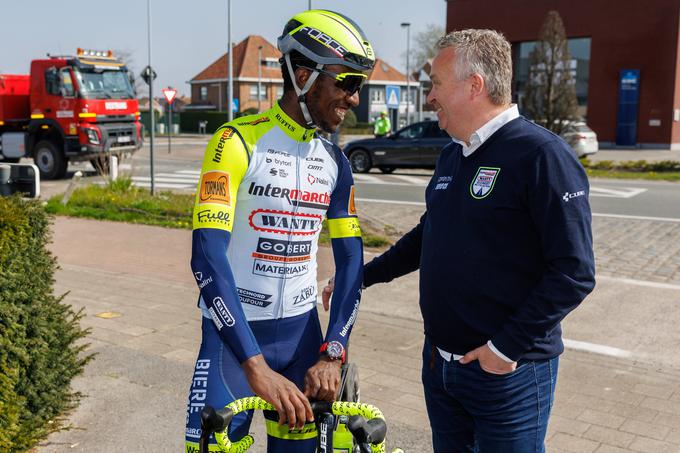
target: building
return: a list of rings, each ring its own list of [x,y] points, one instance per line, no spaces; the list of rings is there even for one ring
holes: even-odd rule
[[[262,111],[268,109],[282,96],[283,88],[279,59],[281,55],[277,48],[259,35],[250,35],[233,47],[233,96],[236,106],[236,111],[243,111],[249,109],[253,109]],[[227,110],[228,94],[228,54],[226,53],[190,80],[192,105],[185,107],[189,109]],[[260,101],[258,106],[258,81],[261,88],[259,95]]]
[[[620,0],[616,2],[605,0],[485,0],[483,15],[478,2],[473,0],[447,0],[447,31],[468,28],[489,28],[501,31],[512,44],[514,69],[513,96],[521,107],[523,88],[528,78],[530,54],[547,13],[551,10],[558,11],[565,25],[576,81],[576,89],[581,113],[598,136],[601,146],[626,146],[680,149],[680,39],[679,32],[680,2],[676,0]]]

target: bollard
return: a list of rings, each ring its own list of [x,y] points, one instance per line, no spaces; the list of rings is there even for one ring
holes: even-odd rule
[[[111,181],[116,181],[118,177],[118,157],[114,155],[110,155],[110,177]]]
[[[9,186],[9,182],[11,175],[11,166],[4,164],[0,164],[0,196],[7,196],[11,195],[11,190]]]
[[[67,205],[68,201],[79,182],[82,176],[82,171],[77,171],[73,176],[63,196],[61,201],[62,205]]]

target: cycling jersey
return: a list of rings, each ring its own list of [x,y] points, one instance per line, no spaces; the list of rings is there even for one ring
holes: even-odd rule
[[[247,322],[291,317],[307,312],[315,306],[317,295],[317,244],[324,218],[328,218],[328,224],[336,265],[336,284],[326,341],[338,341],[346,345],[358,309],[363,264],[361,234],[354,206],[354,187],[349,163],[339,148],[294,121],[277,105],[263,114],[244,117],[225,124],[214,134],[207,147],[194,206],[192,266],[201,294],[199,303],[206,317],[212,318],[221,336],[240,362],[261,352]]]

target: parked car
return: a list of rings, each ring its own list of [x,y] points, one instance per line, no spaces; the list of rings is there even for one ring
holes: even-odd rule
[[[452,140],[446,133],[439,128],[437,121],[424,121],[409,125],[386,137],[359,140],[348,143],[343,150],[350,162],[353,172],[360,173],[367,173],[372,167],[377,167],[384,173],[391,173],[397,168],[434,168],[442,148]]]
[[[596,133],[583,122],[577,122],[570,125],[566,132],[562,133],[562,136],[569,145],[573,148],[576,153],[577,157],[581,157],[596,153],[599,149]]]

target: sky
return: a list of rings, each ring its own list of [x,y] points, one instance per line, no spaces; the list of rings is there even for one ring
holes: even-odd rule
[[[0,74],[28,74],[31,60],[45,57],[47,53],[73,55],[78,47],[89,49],[123,51],[131,55],[131,66],[137,75],[148,64],[147,25],[147,2],[143,0],[102,0],[78,1],[30,0],[18,1],[0,0]],[[310,1],[313,8],[328,9],[345,14],[361,26],[371,42],[377,56],[405,73],[406,30],[399,25],[403,22],[410,22],[411,43],[418,32],[425,31],[430,24],[445,26],[446,0],[420,0],[416,2],[396,0],[232,0],[232,42],[237,43],[251,33],[262,35],[274,45],[288,19],[298,12],[307,9]],[[152,64],[158,75],[154,85],[155,93],[160,93],[160,88],[172,86],[185,96],[190,93],[188,81],[223,54],[227,48],[227,0],[151,0],[151,42]]]

